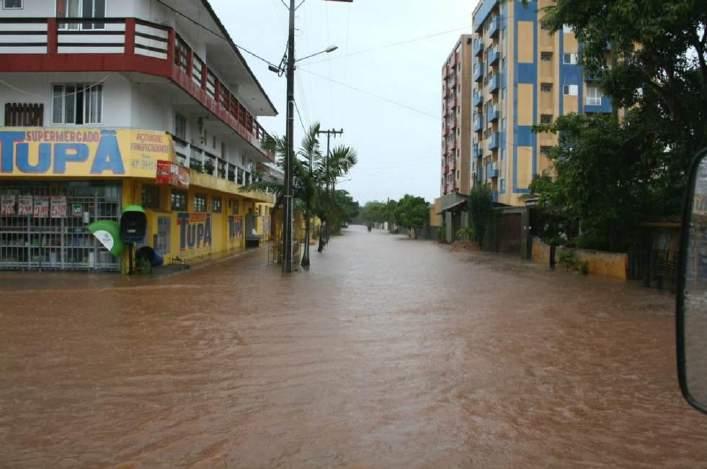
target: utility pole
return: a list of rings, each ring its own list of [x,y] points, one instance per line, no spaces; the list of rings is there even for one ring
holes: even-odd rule
[[[323,51],[295,60],[295,12],[306,0],[301,0],[298,6],[294,0],[289,1],[289,27],[286,70],[287,84],[287,110],[286,139],[287,153],[285,159],[285,183],[283,225],[283,250],[282,269],[284,273],[291,273],[293,265],[293,234],[294,214],[293,173],[292,169],[294,158],[294,91],[295,63],[320,54],[334,52],[338,47],[330,47]],[[274,72],[279,73],[282,69],[271,64],[269,69]],[[330,1],[350,3],[354,0],[327,0]]]
[[[293,253],[293,176],[292,168],[294,156],[294,80],[295,58],[295,0],[290,0],[289,17],[289,28],[287,62],[287,111],[286,142],[287,150],[285,166],[285,193],[284,197],[283,232],[283,259],[282,268],[284,273],[292,273]]]
[[[343,127],[341,130],[331,129],[317,132],[319,136],[325,134],[327,137],[327,149],[325,159],[325,165],[327,177],[329,176],[330,169],[329,164],[331,153],[331,136],[337,137],[335,136],[343,135],[344,132]],[[330,186],[330,182],[327,178],[326,190],[329,194],[333,201],[334,193],[332,189],[335,187],[335,177]],[[320,242],[319,253],[323,250],[324,243],[322,241],[323,234],[320,228]],[[325,229],[326,241],[328,242],[329,233],[328,226],[328,219],[325,223]],[[308,245],[306,248],[308,253]]]

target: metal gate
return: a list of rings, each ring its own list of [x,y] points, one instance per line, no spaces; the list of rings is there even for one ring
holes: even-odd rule
[[[96,271],[120,271],[119,260],[115,258],[92,236],[87,227],[91,223],[98,220],[118,220],[121,212],[121,192],[119,184],[81,182],[42,182],[4,183],[0,187],[0,197],[4,202],[3,211],[0,215],[0,270],[73,270]],[[47,197],[60,196],[67,202],[62,217],[36,210],[30,215],[26,214],[20,215],[20,200],[28,201],[31,195],[34,204],[45,202]],[[15,199],[15,206],[11,209],[11,201]]]

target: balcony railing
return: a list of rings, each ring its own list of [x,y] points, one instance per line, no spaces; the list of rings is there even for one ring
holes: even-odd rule
[[[479,38],[474,41],[472,46],[472,50],[473,56],[477,56],[480,55],[483,50],[483,41]]]
[[[493,122],[498,120],[499,116],[499,114],[498,110],[496,106],[490,106],[488,112],[488,118],[489,122]]]
[[[489,163],[487,166],[487,179],[493,179],[498,177],[499,175],[497,164],[495,162],[493,163]]]
[[[488,142],[488,146],[489,150],[493,150],[492,151],[497,149],[499,145],[499,139],[498,132],[493,132],[489,137]]]
[[[489,20],[488,33],[489,37],[493,37],[498,33],[500,24],[500,20],[498,16],[494,16]]]
[[[493,65],[498,62],[500,54],[499,53],[498,48],[499,47],[495,46],[487,50],[487,60],[489,64],[489,65]]]
[[[482,101],[482,97],[480,93],[476,92],[473,95],[472,99],[472,103],[474,107],[477,107],[481,105]]]
[[[483,68],[481,64],[477,62],[474,66],[473,71],[473,80],[477,82],[480,81],[483,75]]]
[[[475,159],[481,158],[482,154],[482,152],[479,145],[478,144],[474,144],[472,148],[472,157]]]
[[[473,129],[476,133],[477,132],[481,131],[482,127],[482,121],[481,117],[477,114],[474,119],[473,124]]]
[[[211,176],[225,181],[229,181],[242,186],[251,184],[256,181],[257,177],[254,173],[238,166],[223,158],[216,155],[197,145],[191,144],[180,138],[172,135],[178,164],[199,173]]]
[[[494,75],[489,78],[487,85],[489,94],[490,93],[494,93],[498,91],[499,80],[498,79],[498,75]]]
[[[589,106],[601,106],[602,104],[602,100],[601,96],[587,96],[586,99],[586,105]]]
[[[0,72],[134,72],[163,77],[174,82],[244,139],[272,159],[271,155],[263,149],[262,142],[267,134],[254,117],[239,101],[234,94],[202,58],[195,53],[173,28],[134,18],[106,18],[96,19],[74,18],[0,18],[0,29],[4,34],[4,38],[0,43]]]

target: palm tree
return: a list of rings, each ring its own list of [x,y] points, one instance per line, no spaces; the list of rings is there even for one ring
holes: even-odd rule
[[[346,146],[338,146],[333,149],[321,168],[320,185],[321,192],[318,198],[317,215],[322,221],[324,228],[324,233],[320,234],[318,251],[322,252],[329,238],[329,231],[332,220],[340,218],[340,208],[337,204],[335,195],[335,186],[337,178],[344,176],[353,168],[357,162],[357,156],[356,152],[353,148]]]
[[[325,225],[329,220],[337,217],[338,207],[332,190],[338,177],[346,175],[357,162],[356,151],[346,146],[340,146],[333,149],[327,159],[321,152],[318,136],[321,124],[315,123],[307,131],[293,161],[293,197],[303,205],[305,220],[305,250],[302,263],[305,267],[309,266],[309,245],[312,215],[317,215]],[[264,143],[265,149],[273,152],[278,156],[277,164],[281,169],[285,169],[285,160],[287,153],[286,139],[271,136]],[[268,190],[276,194],[276,209],[282,203],[284,192],[283,183],[263,182],[253,183],[248,189]],[[320,235],[320,253],[323,248],[322,240]]]

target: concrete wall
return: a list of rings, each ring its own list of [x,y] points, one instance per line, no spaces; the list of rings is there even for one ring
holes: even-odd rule
[[[580,261],[588,263],[589,270],[589,274],[623,280],[628,280],[628,255],[621,253],[612,253],[594,250],[572,249]],[[550,246],[544,243],[539,238],[534,237],[532,243],[532,261],[543,266],[549,266],[550,251]],[[559,266],[559,261],[560,253],[569,248],[557,247],[556,260]]]

